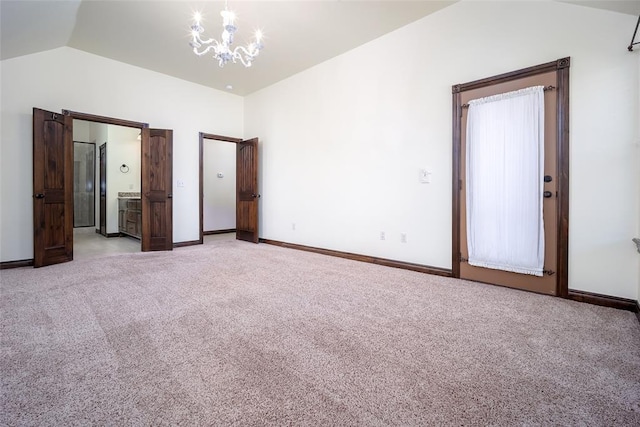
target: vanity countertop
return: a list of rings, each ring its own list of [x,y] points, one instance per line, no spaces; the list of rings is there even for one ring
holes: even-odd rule
[[[141,196],[140,192],[118,192],[118,198],[121,199],[139,199],[142,197]]]

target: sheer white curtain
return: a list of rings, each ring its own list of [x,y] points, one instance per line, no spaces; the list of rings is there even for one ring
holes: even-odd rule
[[[544,164],[544,102],[543,85],[469,101],[467,123],[466,166],[467,187],[466,191],[468,259],[470,265],[532,275],[542,276],[544,260],[544,232],[542,199]]]

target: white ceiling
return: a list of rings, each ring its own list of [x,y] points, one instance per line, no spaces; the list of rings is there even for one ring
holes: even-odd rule
[[[188,45],[192,13],[197,10],[202,12],[205,35],[219,39],[221,28],[220,10],[224,8],[224,1],[174,1],[152,0],[125,1],[111,0],[0,0],[0,58],[5,59],[60,47],[67,46],[225,91],[226,85],[232,85],[234,94],[246,95],[367,42],[450,5],[456,1],[400,0],[369,1],[335,0],[291,0],[283,1],[229,0],[229,7],[238,14],[236,44],[245,44],[257,27],[265,32],[265,47],[250,69],[237,64],[228,64],[223,70],[208,56],[198,57],[192,53]],[[564,1],[634,15],[640,14],[640,0],[607,1]]]

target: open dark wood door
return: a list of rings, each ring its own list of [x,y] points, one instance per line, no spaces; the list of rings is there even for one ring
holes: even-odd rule
[[[141,245],[142,251],[155,251],[172,250],[173,246],[172,231],[172,130],[142,128],[142,161],[141,165],[142,177],[141,187],[142,213],[142,240]]]
[[[107,238],[106,210],[106,192],[107,188],[106,173],[106,152],[107,146],[104,142],[99,148],[99,196],[99,233]]]
[[[39,267],[73,260],[73,162],[72,117],[35,108],[33,112],[33,174],[34,238],[34,267]]]
[[[259,220],[258,211],[258,152],[258,137],[237,143],[237,149],[236,162],[237,166],[236,175],[236,189],[237,193],[236,202],[236,239],[257,243],[259,238],[258,227]]]

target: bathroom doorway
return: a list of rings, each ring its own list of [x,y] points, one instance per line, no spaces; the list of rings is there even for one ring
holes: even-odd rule
[[[172,159],[173,131],[168,129],[150,129],[147,124],[65,110],[61,114],[33,107],[33,164],[34,268],[72,261],[74,256],[73,199],[74,164],[73,141],[74,120],[79,120],[140,129],[140,154],[142,161],[140,167],[140,201],[138,210],[140,221],[141,251],[164,251],[173,249],[172,206]],[[122,173],[127,173],[131,168],[123,163],[120,167]],[[107,214],[107,232],[110,227]]]
[[[86,120],[73,119],[74,156],[74,259],[105,254],[140,252],[141,248],[141,215],[140,208],[141,168],[141,129]],[[100,154],[96,157],[96,145]]]
[[[236,232],[236,144],[231,142],[212,139],[204,139],[203,152],[203,235],[230,234]]]

